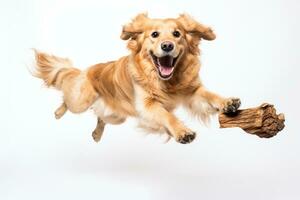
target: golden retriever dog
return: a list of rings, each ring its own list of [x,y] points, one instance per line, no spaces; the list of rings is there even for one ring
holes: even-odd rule
[[[51,86],[63,92],[63,103],[55,112],[56,118],[60,118],[68,110],[73,113],[81,113],[90,108],[94,110],[98,120],[97,126],[92,134],[95,141],[100,141],[105,124],[121,124],[130,116],[138,119],[139,126],[152,132],[166,133],[180,143],[184,144],[192,142],[196,136],[195,132],[184,125],[173,113],[175,108],[182,105],[202,120],[208,119],[210,115],[220,112],[231,113],[236,112],[240,105],[240,100],[236,98],[224,98],[205,89],[199,76],[200,65],[199,58],[199,43],[201,39],[208,40],[214,40],[216,36],[210,28],[198,22],[185,13],[176,18],[158,19],[149,18],[147,14],[139,14],[129,23],[124,25],[120,38],[128,41],[127,46],[131,53],[115,61],[96,64],[83,71],[74,68],[70,60],[43,53],[35,50],[36,66],[34,76],[43,79],[47,86]]]

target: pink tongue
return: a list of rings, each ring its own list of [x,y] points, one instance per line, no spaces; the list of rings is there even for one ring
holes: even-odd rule
[[[160,71],[163,76],[167,76],[171,74],[173,70],[173,67],[167,67],[159,66]]]

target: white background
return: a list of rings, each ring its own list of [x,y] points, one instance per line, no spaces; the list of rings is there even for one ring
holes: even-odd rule
[[[285,199],[292,200],[300,199],[300,167],[299,98],[299,89],[300,3],[296,0],[281,0],[263,1],[259,0],[203,1],[156,0],[146,1],[128,0],[118,1],[64,0],[44,1],[24,0],[6,1],[2,0],[0,4],[0,81],[1,96],[0,149],[0,200],[21,199],[153,199],[161,200],[170,199]],[[176,112],[180,118],[198,133],[196,140],[188,145],[178,144],[172,140],[168,143],[164,143],[165,138],[157,135],[146,135],[135,127],[134,119],[118,126],[107,126],[101,142],[97,144],[92,141],[91,133],[96,124],[96,119],[91,111],[80,115],[67,114],[59,121],[55,120],[53,112],[61,102],[61,93],[45,88],[40,80],[33,78],[28,71],[33,62],[33,55],[30,48],[36,48],[54,54],[71,58],[78,67],[83,69],[91,64],[113,60],[128,53],[125,42],[119,39],[121,27],[138,13],[146,11],[153,17],[176,17],[179,13],[187,12],[200,21],[213,27],[217,35],[217,40],[210,42],[204,41],[201,46],[202,52],[202,67],[201,74],[203,81],[208,88],[223,95],[240,97],[244,108],[260,105],[263,101],[275,104],[278,111],[286,114],[286,128],[272,139],[261,139],[255,136],[249,135],[238,129],[219,129],[217,119],[213,118],[210,127],[205,127],[180,109]]]

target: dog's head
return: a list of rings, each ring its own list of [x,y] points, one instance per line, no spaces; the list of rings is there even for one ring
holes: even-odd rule
[[[211,40],[215,40],[215,35],[211,29],[201,24],[186,14],[181,15],[177,18],[161,19],[151,19],[145,14],[139,14],[129,23],[123,26],[123,30],[120,38],[124,40],[129,40],[128,47],[134,54],[138,54],[148,61],[148,63],[151,63],[152,68],[156,70],[160,79],[165,80],[169,80],[172,76],[179,62],[184,59],[189,54],[196,56],[199,54],[199,50],[198,46],[200,39]]]

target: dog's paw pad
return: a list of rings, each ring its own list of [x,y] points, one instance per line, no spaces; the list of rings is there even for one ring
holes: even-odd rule
[[[187,133],[182,136],[178,137],[177,141],[182,144],[186,144],[190,143],[195,139],[196,135],[196,133],[194,132],[189,132]]]
[[[224,106],[223,111],[225,114],[236,113],[241,104],[241,102],[239,98],[231,98],[229,99],[228,99]]]

